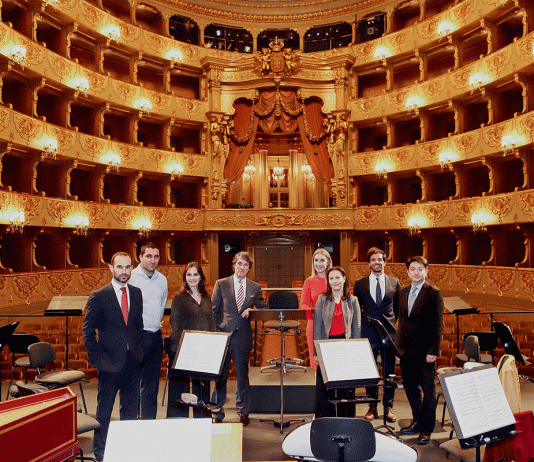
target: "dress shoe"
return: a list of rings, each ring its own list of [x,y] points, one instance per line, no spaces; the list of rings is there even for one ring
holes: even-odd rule
[[[431,432],[422,431],[419,436],[417,442],[420,445],[425,445],[429,443],[431,439]]]
[[[392,408],[386,408],[384,412],[385,412],[386,416],[386,420],[387,422],[392,423],[396,422],[397,419],[394,413],[393,412]]]
[[[249,415],[247,414],[241,414],[240,417],[240,423],[244,424],[243,425],[243,426],[247,426],[250,422]]]
[[[378,416],[377,408],[375,407],[369,407],[369,409],[367,412],[364,417],[366,420],[371,421]]]
[[[418,422],[417,421],[413,421],[410,426],[402,428],[401,427],[400,433],[404,435],[409,435],[416,434],[421,432],[421,429]]]
[[[214,422],[215,423],[222,423],[223,421],[223,419],[218,417],[215,417]]]

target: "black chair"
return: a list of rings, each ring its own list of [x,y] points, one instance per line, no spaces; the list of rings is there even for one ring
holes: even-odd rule
[[[315,419],[311,425],[310,436],[311,450],[314,458],[326,462],[350,462],[367,461],[374,457],[376,452],[376,440],[373,425],[367,420],[355,418],[336,418],[326,417]]]
[[[33,344],[28,347],[28,351],[30,362],[30,367],[37,369],[39,375],[35,379],[36,382],[50,389],[60,388],[78,382],[85,412],[87,414],[87,408],[82,385],[85,375],[84,371],[68,370],[55,370],[54,364],[55,358],[55,352],[51,344],[47,342],[39,342]],[[41,368],[50,364],[53,366],[53,370],[49,372],[41,373]]]
[[[304,360],[297,358],[285,358],[285,334],[292,330],[300,328],[300,322],[293,320],[281,321],[275,320],[269,320],[264,323],[265,328],[271,331],[276,330],[280,331],[281,339],[281,353],[282,357],[275,358],[267,360],[268,366],[262,367],[261,371],[276,369],[283,366],[284,372],[288,369],[293,369],[306,371],[306,367],[302,365]],[[269,309],[299,309],[299,304],[297,293],[290,291],[279,291],[273,293],[269,296],[268,303]]]
[[[6,397],[7,401],[9,398],[10,392],[16,368],[24,368],[24,378],[27,383],[27,371],[30,367],[30,362],[28,354],[28,347],[33,344],[39,342],[39,338],[35,335],[29,334],[13,334],[8,341],[8,345],[12,355],[12,371]],[[14,357],[21,354],[26,355],[16,359]]]
[[[496,332],[487,331],[489,332],[469,332],[464,335],[464,350],[465,348],[465,344],[468,337],[473,336],[477,337],[479,346],[479,351],[489,351],[491,354],[484,353],[480,353],[478,362],[485,364],[493,364],[493,351],[497,348],[498,342],[498,337]],[[464,362],[468,361],[467,355],[457,354],[457,358]]]

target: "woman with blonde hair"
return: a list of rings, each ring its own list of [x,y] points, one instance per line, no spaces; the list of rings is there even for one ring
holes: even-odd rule
[[[300,309],[314,309],[316,303],[319,296],[327,290],[326,273],[332,266],[332,260],[328,251],[322,248],[317,248],[313,254],[312,259],[312,275],[305,280],[302,293]],[[307,323],[306,334],[309,350],[311,367],[316,370],[317,366],[315,362],[313,340],[313,327],[314,311],[310,311],[306,313]]]

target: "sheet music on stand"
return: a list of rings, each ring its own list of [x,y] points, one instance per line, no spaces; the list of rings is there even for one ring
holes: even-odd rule
[[[231,334],[223,332],[209,332],[203,331],[183,330],[172,369],[174,373],[194,378],[212,380],[217,380],[221,374],[224,361],[226,355]]]
[[[439,378],[448,409],[462,449],[475,448],[501,438],[515,434],[515,418],[509,405],[497,372],[496,368],[490,365],[439,375]]]
[[[377,384],[380,379],[378,371],[369,341],[366,339],[343,339],[321,340],[315,341],[315,345],[323,378],[327,388],[338,388],[371,385]]]
[[[54,296],[50,302],[44,313],[45,316],[81,316],[87,304],[89,296],[72,296]]]

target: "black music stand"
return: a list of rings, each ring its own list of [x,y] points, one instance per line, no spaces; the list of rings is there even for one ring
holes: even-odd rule
[[[281,326],[284,321],[293,320],[300,320],[305,319],[305,314],[307,310],[301,309],[254,309],[249,312],[250,321],[257,321],[278,320]],[[286,366],[284,332],[281,328],[281,346],[280,369],[280,422],[273,419],[260,419],[260,422],[268,421],[272,421],[275,427],[280,428],[280,433],[283,433],[283,428],[287,427],[294,422],[302,422],[305,420],[290,420],[284,423],[284,408],[283,379],[286,367]]]
[[[388,347],[393,349],[396,357],[401,357],[404,352],[399,349],[382,323],[377,319],[371,317],[367,317],[370,324],[378,335],[384,348]],[[395,374],[391,377],[385,375],[385,369],[383,363],[382,372],[384,390],[387,385],[397,389],[397,378]],[[384,428],[389,433],[397,437],[394,431],[394,427],[387,425],[387,414],[384,409],[383,424],[374,428],[377,430]],[[385,361],[383,357],[381,361]]]
[[[0,353],[1,353],[5,345],[7,345],[9,339],[12,335],[19,323],[19,321],[18,321],[11,323],[4,326],[0,327]],[[1,389],[1,375],[0,378],[0,402],[1,400],[1,394],[2,396]]]

